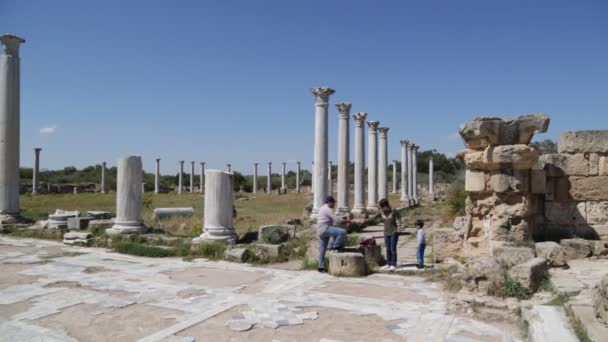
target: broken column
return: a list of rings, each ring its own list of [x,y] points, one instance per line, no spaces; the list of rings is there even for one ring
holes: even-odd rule
[[[39,166],[40,152],[43,148],[34,148],[35,156],[34,166],[33,170],[32,181],[32,194],[37,194],[38,190],[39,182]]]
[[[379,143],[378,166],[378,199],[388,199],[388,187],[387,172],[388,162],[387,139],[388,127],[381,127],[377,129],[380,131]]]
[[[143,171],[142,170],[142,161],[140,156],[129,156],[118,160],[117,168],[116,217],[114,224],[111,229],[106,230],[106,234],[113,235],[139,233],[145,230],[142,220],[142,193],[141,188]]]
[[[337,212],[344,214],[350,213],[350,205],[349,201],[350,193],[349,170],[350,161],[349,157],[350,149],[349,144],[350,140],[349,127],[349,123],[351,103],[339,103],[336,105],[339,115],[338,157],[338,169],[337,192]]]
[[[377,130],[379,123],[378,121],[368,121],[369,132],[368,153],[368,197],[367,210],[372,211],[376,211],[378,208],[377,204],[378,200],[378,195],[377,191],[378,183],[378,173],[377,175],[378,167],[377,168],[378,160],[378,143]]]
[[[359,215],[365,212],[365,190],[364,186],[365,182],[364,178],[365,174],[365,145],[364,126],[367,115],[367,113],[359,112],[353,115],[355,123],[355,143],[354,141],[355,148],[354,155],[355,153],[354,170],[354,203],[352,211],[353,215]]]
[[[258,167],[258,163],[254,163],[253,166],[253,178],[252,182],[253,184],[252,193],[255,194],[257,193],[257,185]]]
[[[492,253],[493,241],[527,240],[535,228],[532,219],[534,213],[533,204],[535,199],[531,192],[531,170],[538,160],[538,150],[529,144],[535,132],[546,132],[549,124],[549,117],[545,114],[531,114],[512,119],[503,119],[495,117],[480,117],[460,126],[459,132],[467,148],[460,153],[466,165],[465,188],[467,195],[466,206],[467,226],[465,252],[466,256],[487,255]]]
[[[19,173],[20,161],[20,68],[19,46],[26,40],[13,35],[6,34],[0,36],[2,44],[2,53],[0,57],[0,225],[14,223],[18,221],[20,209],[19,194],[20,172]]]
[[[181,194],[183,190],[183,171],[184,161],[179,161],[180,165],[180,168],[178,178],[178,194]]]
[[[160,158],[157,158],[156,160],[155,179],[155,193],[158,194],[160,190],[159,188],[160,174]]]
[[[234,243],[238,237],[234,230],[233,219],[233,210],[234,206],[233,199],[233,174],[217,170],[207,170],[205,174],[206,181],[205,185],[204,212],[203,232],[200,237],[193,239],[193,243],[200,243],[203,241],[224,241],[228,243]]]
[[[329,195],[327,177],[328,155],[328,112],[329,96],[336,91],[327,87],[320,87],[318,88],[312,88],[311,91],[315,96],[315,130],[314,151],[313,190],[314,194],[313,199],[313,206],[311,218],[315,219],[319,208],[324,204],[325,196]]]

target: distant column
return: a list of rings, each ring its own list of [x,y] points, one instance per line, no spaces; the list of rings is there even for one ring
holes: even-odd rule
[[[267,182],[267,193],[270,194],[272,190],[272,185],[271,180],[272,170],[271,166],[272,162],[268,162]]]
[[[257,185],[258,167],[258,163],[254,163],[253,166],[253,187],[252,191],[254,195],[255,194],[257,193]]]
[[[198,244],[204,241],[223,241],[231,244],[236,242],[237,236],[234,229],[233,220],[233,210],[234,206],[233,197],[233,176],[231,173],[215,170],[208,170],[205,175],[206,181],[205,187],[203,232],[200,237],[193,239],[193,244]]]
[[[339,213],[346,214],[350,213],[350,192],[349,169],[350,162],[349,158],[350,148],[349,144],[350,140],[350,131],[349,133],[351,103],[339,103],[336,104],[339,114],[339,125],[338,148],[338,163],[337,210]]]
[[[417,180],[417,155],[419,147],[420,146],[414,145],[412,154],[413,154],[412,162],[413,166],[413,196],[415,203],[419,203],[418,193],[417,186],[418,185]]]
[[[111,235],[127,234],[143,232],[146,228],[143,224],[141,216],[142,210],[142,177],[143,173],[141,157],[137,156],[130,156],[118,160],[117,169],[117,189],[116,196],[117,200],[116,207],[117,216],[111,229],[106,230],[106,234]]]
[[[300,178],[301,166],[301,162],[299,161],[297,162],[296,177],[296,193],[299,193],[300,191]]]
[[[378,167],[378,142],[377,131],[379,123],[378,121],[369,121],[367,122],[369,130],[368,134],[369,138],[368,147],[368,200],[367,209],[373,211],[377,210],[378,194],[377,190],[378,182],[378,173],[377,175]]]
[[[408,148],[408,158],[409,162],[408,169],[408,193],[409,201],[410,203],[414,202],[413,191],[413,184],[414,180],[413,175],[413,148],[414,144],[412,143],[411,142]]]
[[[397,174],[397,160],[393,160],[392,167],[392,193],[395,194],[397,193],[397,185],[398,181]]]
[[[160,160],[161,160],[160,158],[156,158],[155,180],[155,188],[154,193],[158,194],[160,191]]]
[[[365,211],[365,190],[364,186],[365,180],[364,181],[365,171],[365,144],[364,127],[367,113],[359,112],[353,115],[355,123],[355,131],[354,152],[355,156],[354,167],[354,204],[352,213],[358,215]]]
[[[5,34],[0,36],[2,44],[2,53],[0,57],[0,224],[17,223],[20,210],[19,188],[20,178],[20,68],[19,46],[26,41],[18,36]]]
[[[314,178],[315,180],[314,173],[315,168],[314,165],[314,161],[312,161],[311,166],[310,177],[311,175],[311,192],[314,193],[315,186],[314,183]],[[314,200],[314,195],[313,198]]]
[[[199,179],[200,187],[200,193],[202,193],[204,192],[205,182],[204,173],[205,175],[205,162],[201,162],[200,164],[201,168],[200,173],[200,181]]]
[[[281,192],[287,193],[286,192],[285,176],[286,172],[286,162],[282,162],[282,166],[281,183]]]
[[[336,92],[333,89],[324,87],[312,88],[311,91],[315,96],[315,129],[314,152],[314,159],[315,165],[313,173],[314,183],[313,210],[312,208],[311,218],[316,218],[319,209],[324,203],[325,196],[328,195],[327,171],[328,161],[328,112],[329,96]]]
[[[43,148],[34,148],[35,156],[34,166],[33,170],[32,181],[32,194],[37,194],[37,190],[39,185],[39,164],[40,152]]]
[[[193,161],[191,161],[190,176],[190,193],[193,193],[194,191],[194,180],[195,166],[195,162]]]
[[[406,140],[401,140],[401,194],[400,201],[405,205],[409,205],[409,182],[408,178],[409,162],[408,153],[409,155],[409,142]]]
[[[379,145],[378,168],[378,199],[388,199],[388,182],[387,178],[388,162],[387,139],[388,127],[379,127],[380,134]]]
[[[434,191],[434,165],[433,158],[432,154],[429,158],[429,197],[431,201],[435,200]]]
[[[178,194],[181,194],[183,191],[183,171],[184,161],[179,161],[180,165],[180,169],[178,179]]]
[[[104,194],[106,193],[106,167],[107,169],[106,163],[107,162],[103,161],[101,166],[101,193]]]
[[[229,173],[233,172],[231,170],[231,164],[226,164],[226,171]]]
[[[328,172],[327,176],[328,186],[328,195],[333,195],[333,190],[332,173],[333,163],[334,162],[330,161],[328,163]]]

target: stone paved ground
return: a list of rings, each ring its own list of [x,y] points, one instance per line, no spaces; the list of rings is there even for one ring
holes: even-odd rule
[[[49,241],[0,237],[0,340],[17,341],[272,341],[507,341],[519,340],[514,335],[517,329],[506,324],[488,323],[447,313],[445,296],[439,285],[425,282],[421,278],[379,274],[364,278],[336,278],[326,274],[252,267],[247,265],[199,260],[189,263],[176,258],[152,259],[111,253],[103,249],[68,247]]]

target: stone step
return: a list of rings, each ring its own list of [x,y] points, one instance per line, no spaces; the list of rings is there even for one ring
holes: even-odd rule
[[[579,340],[573,332],[563,309],[561,306],[535,305],[530,309],[524,312],[523,318],[528,324],[528,340],[531,342],[552,342],[556,341],[565,342],[576,342]]]

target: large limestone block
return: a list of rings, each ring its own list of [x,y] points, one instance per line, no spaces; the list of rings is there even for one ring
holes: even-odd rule
[[[598,171],[598,175],[603,176],[608,176],[608,157],[606,156],[601,156],[599,159]]]
[[[562,252],[566,260],[579,259],[590,257],[593,253],[594,247],[593,242],[589,240],[577,239],[563,239],[559,242],[562,247]]]
[[[534,258],[515,266],[509,270],[509,274],[512,279],[520,283],[524,287],[530,291],[535,292],[543,279],[547,277],[549,267],[546,259],[542,258]]]
[[[573,176],[588,176],[590,173],[590,162],[588,158],[585,154],[545,154],[540,156],[539,161],[540,166],[546,171],[548,176],[553,177],[558,177],[566,175]]]
[[[587,177],[573,176],[568,178],[570,185],[569,193],[571,198],[577,201],[608,201],[608,176],[601,176]]]
[[[545,217],[548,222],[559,224],[585,224],[587,221],[586,202],[545,202]]]
[[[608,153],[608,130],[587,130],[589,131],[584,131],[562,132],[558,139],[558,152],[561,153]]]
[[[489,162],[504,166],[511,166],[515,169],[529,169],[537,162],[539,153],[536,148],[522,144],[518,144],[516,145],[490,146],[485,150],[486,157]]]
[[[463,231],[468,231],[468,230],[470,226],[470,218],[467,216],[459,216],[454,219],[453,226],[454,230]]]
[[[367,270],[365,258],[361,253],[353,252],[347,252],[343,253],[330,253],[329,258],[329,270],[330,274],[336,276],[359,277],[366,276]]]
[[[594,290],[594,311],[597,318],[602,324],[608,325],[608,274],[606,274],[596,286]]]
[[[245,248],[230,248],[226,250],[225,256],[225,260],[233,262],[246,262],[251,255],[251,251],[249,249]]]
[[[539,305],[535,305],[529,310],[524,312],[524,319],[528,324],[528,342],[578,342],[579,340],[573,332],[566,316],[564,310],[561,306]]]
[[[526,193],[529,192],[529,172],[527,171],[517,170],[513,172],[508,174],[502,173],[494,173],[490,175],[489,186],[488,185],[489,190],[500,193],[507,192],[522,192]]]
[[[188,217],[194,215],[194,209],[191,207],[184,207],[180,208],[176,207],[174,208],[155,208],[153,213],[154,217],[160,219],[174,217]]]
[[[481,256],[479,257],[470,258],[467,262],[465,266],[463,277],[466,287],[470,290],[477,290],[484,291],[490,294],[495,290],[501,287],[504,281],[503,271],[501,267],[494,257],[488,256]]]
[[[547,114],[530,114],[514,118],[482,117],[475,118],[473,121],[460,125],[459,132],[467,147],[473,149],[482,149],[490,145],[500,145],[529,144],[533,136],[537,132],[546,132],[548,128],[550,120]]]
[[[259,227],[258,233],[258,241],[266,243],[275,244],[279,244],[287,241],[289,238],[294,236],[295,232],[295,226],[291,225],[267,225]]]
[[[608,224],[608,201],[604,201],[596,202],[591,201],[586,203],[586,215],[587,223],[593,225],[604,225]]]
[[[498,263],[507,268],[513,267],[515,265],[523,263],[535,257],[534,251],[532,248],[522,247],[516,247],[505,245],[497,246],[493,248],[492,252]]]
[[[465,230],[457,230],[450,228],[435,228],[433,231],[433,247],[435,259],[438,263],[448,258],[455,258],[463,255],[464,244],[463,237]]]
[[[557,267],[563,266],[565,263],[564,257],[561,250],[561,246],[557,243],[552,241],[547,241],[545,242],[539,242],[535,244],[535,249],[537,257],[545,258],[550,266]]]
[[[542,170],[530,170],[530,192],[533,194],[545,194],[547,191],[547,180],[546,173]]]
[[[486,190],[486,175],[484,172],[480,172],[468,170],[466,170],[465,175],[465,191],[470,192],[481,192]]]

